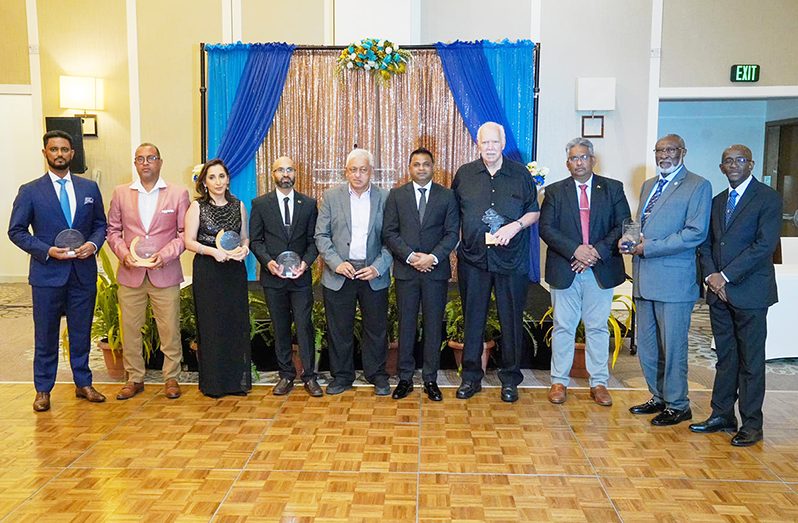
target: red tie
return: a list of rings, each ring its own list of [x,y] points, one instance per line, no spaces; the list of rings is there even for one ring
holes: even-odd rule
[[[581,190],[579,206],[580,218],[582,233],[582,238],[583,244],[588,245],[589,243],[589,226],[590,210],[587,192],[587,184],[580,184],[579,187]]]

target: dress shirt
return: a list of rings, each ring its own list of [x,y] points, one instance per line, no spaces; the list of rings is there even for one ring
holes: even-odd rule
[[[370,208],[370,198],[371,184],[359,197],[352,189],[350,184],[349,188],[351,218],[352,226],[349,257],[350,260],[367,260],[367,241],[369,228]]]
[[[64,186],[68,196],[71,214],[71,221],[74,222],[76,211],[76,199],[74,187],[72,180],[71,173],[67,172],[63,179],[68,181]],[[62,179],[50,171],[48,172],[56,194],[56,198],[60,201],[61,184],[57,181]]]
[[[736,205],[738,206],[741,200],[743,194],[746,189],[750,184],[752,178],[749,174],[749,177],[737,187],[733,188],[729,185],[728,190],[730,194],[733,189],[737,193]],[[730,280],[723,271],[719,271],[721,275],[728,284]],[[709,278],[707,277],[705,281]]]
[[[160,190],[168,187],[165,181],[159,177],[159,178],[152,189],[148,193],[139,180],[134,181],[130,186],[130,188],[139,192],[138,198],[139,214],[144,230],[148,232],[156,212]]]
[[[580,186],[585,184],[587,185],[586,192],[589,205],[592,200],[592,182],[593,174],[592,172],[588,180],[584,182],[580,182],[574,179],[576,187],[575,188],[577,196],[577,204],[580,200],[581,196],[581,190]]]
[[[649,195],[646,199],[645,204],[641,208],[646,210],[648,203],[655,192],[660,178],[664,178],[666,181],[665,185],[662,187],[661,192],[664,193],[670,183],[679,172],[684,169],[684,164],[681,164],[678,169],[668,175],[662,176],[662,174],[658,174],[657,182],[654,184],[652,189]]]
[[[275,189],[276,194],[281,215],[281,223],[285,224],[285,204],[284,200],[287,196],[289,199],[288,204],[290,216],[291,220],[293,220],[294,214],[294,208],[295,192],[292,188],[289,194],[283,194],[279,189]]]
[[[431,179],[426,185],[422,186],[418,184],[414,181],[412,183],[414,190],[416,205],[417,210],[420,203],[421,193],[418,189],[426,189],[425,194],[425,198],[428,207],[429,205],[430,192],[432,185]],[[409,264],[412,257],[417,253],[412,252],[407,258],[405,262]],[[433,265],[437,265],[439,262],[437,257],[433,254],[431,254],[434,261]]]

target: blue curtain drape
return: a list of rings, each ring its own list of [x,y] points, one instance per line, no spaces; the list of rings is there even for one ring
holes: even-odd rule
[[[209,45],[205,48],[208,55],[208,158],[222,158],[228,167],[231,177],[231,192],[243,201],[249,213],[252,199],[257,196],[255,153],[267,134],[272,122],[283,90],[294,45],[277,43],[263,44],[238,44]],[[256,279],[256,260],[250,255],[246,261],[249,280]]]
[[[525,163],[532,160],[531,154],[534,135],[534,68],[535,44],[528,40],[513,42],[505,41],[496,43],[487,41],[467,42],[456,41],[450,44],[437,43],[436,47],[442,63],[445,76],[459,111],[472,137],[476,142],[476,133],[480,125],[488,120],[500,123],[505,128],[506,140],[504,154],[514,160]],[[530,256],[529,279],[534,282],[540,282],[540,252],[538,227],[536,223],[530,230]]]

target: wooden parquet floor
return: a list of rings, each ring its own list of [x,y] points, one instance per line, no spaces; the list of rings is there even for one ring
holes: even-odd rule
[[[429,402],[418,389],[402,402],[373,395],[371,388],[359,388],[334,397],[309,398],[300,387],[286,397],[271,396],[271,387],[256,387],[248,397],[207,399],[192,385],[184,386],[184,397],[174,401],[164,398],[161,387],[148,384],[145,392],[126,402],[114,400],[119,384],[98,384],[110,401],[98,405],[75,399],[72,386],[59,383],[52,395],[53,410],[38,414],[32,412],[33,389],[30,384],[0,384],[0,520],[9,522],[90,521],[215,521],[423,522],[532,521],[798,521],[798,392],[769,392],[766,401],[765,442],[749,449],[731,448],[727,434],[695,435],[684,424],[668,428],[652,428],[647,417],[629,415],[626,408],[649,398],[643,390],[613,390],[614,406],[606,409],[592,404],[586,390],[570,389],[568,402],[558,407],[547,402],[545,389],[522,389],[520,401],[512,405],[500,402],[498,389],[486,389],[468,402],[454,399],[454,389],[444,389],[444,402]],[[707,416],[709,392],[692,392],[694,420]]]

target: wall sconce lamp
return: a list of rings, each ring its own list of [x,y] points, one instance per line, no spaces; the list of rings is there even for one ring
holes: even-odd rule
[[[604,115],[595,115],[595,111],[610,111],[615,110],[615,98],[616,78],[611,77],[577,78],[577,111],[590,111],[591,115],[582,115],[582,129],[581,136],[588,138],[604,138]]]
[[[83,134],[85,136],[97,136],[97,127],[96,114],[88,114],[88,110],[104,110],[104,89],[103,80],[99,78],[89,77],[60,76],[60,107],[64,109],[80,110],[83,114],[77,114],[73,116],[81,118]]]

